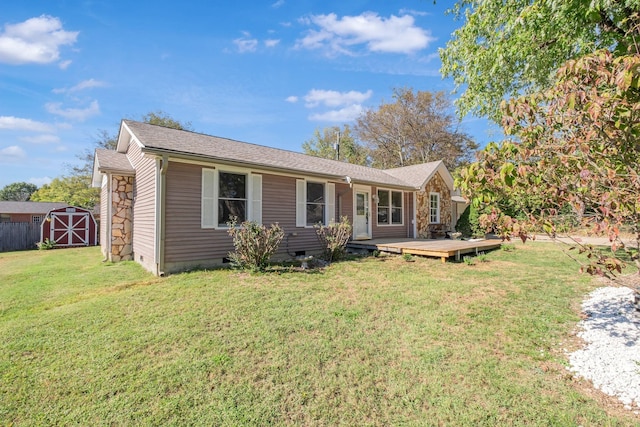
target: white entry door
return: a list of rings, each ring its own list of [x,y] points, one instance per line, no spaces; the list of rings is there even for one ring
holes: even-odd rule
[[[371,239],[370,214],[369,202],[370,196],[369,191],[356,190],[355,195],[354,235],[354,239]]]

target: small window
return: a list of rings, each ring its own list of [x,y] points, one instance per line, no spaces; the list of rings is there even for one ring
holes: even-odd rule
[[[224,226],[235,217],[238,224],[247,220],[247,176],[244,174],[239,174],[224,172],[219,172],[219,179],[218,206],[218,226]]]
[[[432,224],[440,224],[440,195],[437,193],[430,193],[430,222]]]
[[[240,170],[232,172],[228,170],[221,171],[214,169],[202,168],[201,220],[201,228],[226,228],[229,221],[234,217],[238,223],[248,220],[262,223],[262,176],[258,174],[253,174],[249,171]]]
[[[377,194],[378,198],[377,208],[378,210],[378,225],[403,225],[403,193],[399,191],[382,190],[378,190]]]
[[[42,216],[40,215],[33,215],[32,218],[32,222],[35,223],[41,223],[42,221]]]
[[[296,227],[311,227],[319,223],[326,225],[335,220],[335,184],[331,183],[315,182],[302,179],[296,179]]]
[[[324,223],[325,213],[325,196],[324,198],[325,187],[323,183],[307,182],[306,201],[306,226],[312,226],[319,223]]]
[[[6,223],[11,222],[11,218],[10,214],[0,214],[0,223]]]

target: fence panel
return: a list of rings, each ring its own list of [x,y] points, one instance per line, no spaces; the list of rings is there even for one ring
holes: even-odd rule
[[[15,223],[8,222],[4,223],[0,223],[0,252],[15,251],[17,250],[36,249],[36,242],[40,242],[41,228],[41,224],[28,222],[20,223]]]

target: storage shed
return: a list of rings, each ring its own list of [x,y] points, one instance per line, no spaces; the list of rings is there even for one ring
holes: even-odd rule
[[[89,210],[77,207],[65,207],[49,211],[42,223],[41,243],[48,239],[55,242],[56,247],[94,246],[97,245],[97,229],[96,222],[92,214]]]

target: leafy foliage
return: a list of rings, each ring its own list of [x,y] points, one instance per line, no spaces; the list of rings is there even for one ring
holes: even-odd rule
[[[368,147],[372,165],[381,168],[401,167],[433,161],[441,160],[452,170],[470,160],[477,146],[470,136],[460,131],[460,124],[453,111],[451,103],[443,92],[414,91],[410,88],[394,89],[394,103],[382,103],[377,110],[368,110],[360,116],[354,129],[359,139]]]
[[[533,230],[541,228],[553,236],[558,229],[554,219],[568,204],[594,234],[608,236],[613,250],[608,256],[582,245],[578,248],[590,257],[583,269],[591,274],[612,274],[621,272],[622,262],[615,256],[618,248],[627,249],[629,257],[637,263],[640,243],[640,172],[638,168],[640,156],[640,53],[615,57],[611,51],[603,50],[576,60],[569,61],[558,71],[556,83],[549,90],[503,103],[505,133],[518,137],[518,141],[506,141],[501,144],[490,144],[481,154],[478,161],[462,171],[457,180],[459,187],[487,212],[479,220],[506,239],[516,235],[526,241]],[[519,200],[534,196],[543,207],[537,211],[523,211],[520,220],[507,214],[501,206],[504,200]],[[636,246],[635,250],[625,247],[620,238],[620,229],[630,227]]]
[[[76,175],[66,176],[67,177],[54,178],[50,184],[46,184],[32,194],[30,200],[34,201],[59,202],[64,202],[70,205],[91,209],[99,202],[99,189],[91,187],[91,176]]]
[[[270,228],[258,223],[250,221],[244,221],[238,228],[235,219],[226,224],[229,226],[228,233],[232,238],[235,251],[228,254],[233,266],[242,269],[249,269],[253,271],[264,271],[269,265],[270,259],[277,250],[284,236],[284,231],[277,223],[270,226]]]
[[[24,182],[18,182],[9,184],[4,187],[0,190],[0,200],[5,201],[28,201],[33,193],[37,190],[37,186],[33,184]]]
[[[36,245],[39,251],[40,250],[50,250],[55,248],[56,244],[56,242],[47,238],[42,242],[37,242]]]
[[[461,117],[469,113],[490,117],[499,123],[501,114],[498,106],[505,97],[517,96],[523,93],[533,93],[549,87],[553,82],[553,72],[568,60],[577,58],[603,48],[612,48],[619,54],[625,54],[637,41],[639,16],[635,13],[640,11],[640,0],[572,0],[568,1],[546,0],[525,1],[521,0],[459,0],[450,11],[459,19],[464,19],[464,25],[455,31],[444,49],[439,50],[442,64],[441,72],[444,76],[453,78],[457,88],[465,88],[456,103]]]
[[[367,150],[353,138],[349,125],[344,125],[342,130],[337,126],[325,128],[321,132],[318,128],[314,133],[314,138],[304,142],[302,146],[305,153],[314,156],[331,159],[337,159],[336,151],[334,145],[339,137],[339,159],[352,164],[366,165],[368,162]]]
[[[470,204],[463,212],[458,220],[456,224],[456,231],[462,233],[462,237],[466,238],[477,237],[484,237],[485,231],[479,224],[478,220],[479,216],[478,209],[474,204]]]
[[[326,226],[319,224],[314,226],[317,237],[322,247],[324,252],[323,256],[327,262],[332,262],[343,258],[346,252],[346,247],[351,236],[352,227],[347,217],[343,216],[339,222],[333,222]]]

